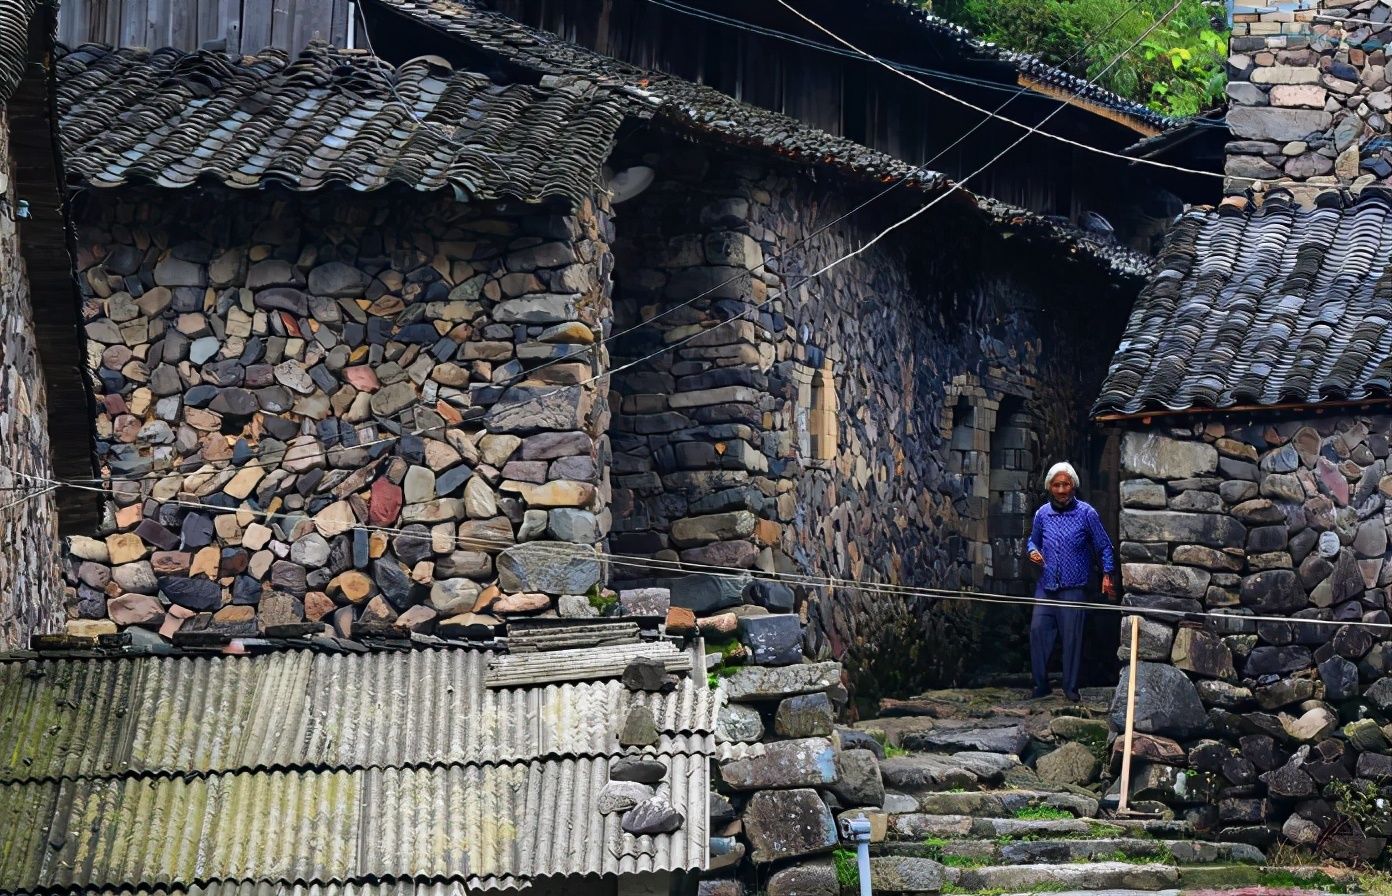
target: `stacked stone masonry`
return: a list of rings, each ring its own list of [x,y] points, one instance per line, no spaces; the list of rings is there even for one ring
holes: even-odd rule
[[[1385,630],[1360,624],[1388,624],[1392,579],[1392,472],[1389,468],[1392,417],[1358,416],[1273,419],[1269,417],[1200,422],[1189,428],[1129,432],[1122,438],[1121,553],[1128,606],[1217,615],[1178,621],[1174,615],[1145,617],[1141,624],[1138,730],[1155,736],[1169,748],[1151,750],[1134,772],[1133,793],[1173,805],[1203,829],[1264,847],[1277,837],[1352,860],[1371,860],[1382,851],[1392,830],[1347,816],[1349,793],[1386,798],[1392,751],[1392,647]],[[1118,701],[1112,721],[1120,725],[1123,709]]]
[[[643,557],[769,572],[809,573],[909,585],[1020,587],[1018,559],[1006,557],[1004,582],[992,578],[994,548],[1019,552],[1045,463],[1091,456],[1091,430],[1082,423],[1090,382],[1100,382],[1104,354],[1089,349],[1120,323],[1101,283],[1091,284],[1076,270],[1047,281],[1048,261],[1001,246],[989,232],[957,232],[945,221],[902,242],[886,241],[809,282],[805,277],[869,239],[882,224],[860,213],[843,225],[818,229],[855,205],[840,187],[695,147],[666,144],[643,160],[661,160],[657,182],[618,209],[612,391],[614,487],[612,551]],[[985,631],[974,614],[870,593],[771,586],[732,574],[671,577],[637,562],[613,569],[616,580],[671,588],[673,603],[699,613],[797,610],[807,620],[807,654],[844,661],[858,696],[872,702],[881,694],[960,676]],[[815,414],[826,388],[834,389],[834,437],[819,441]],[[1098,307],[1084,308],[1077,295],[1097,295]],[[1019,619],[997,630],[1024,631]]]
[[[607,534],[607,407],[603,391],[588,383],[603,355],[591,349],[609,313],[609,221],[603,204],[587,203],[574,215],[545,213],[534,207],[487,207],[416,196],[326,197],[132,191],[95,194],[78,220],[78,277],[84,300],[89,373],[97,397],[96,444],[108,492],[104,530],[69,540],[68,630],[91,636],[125,627],[251,635],[306,623],[329,623],[345,638],[362,626],[393,626],[406,632],[495,623],[508,615],[590,610],[586,596],[602,579],[599,561],[583,553]],[[584,546],[577,551],[547,552],[535,540]]]
[[[1235,9],[1228,65],[1228,124],[1235,139],[1227,147],[1225,191],[1237,195],[1251,189],[1259,193],[1277,186],[1293,187],[1300,197],[1334,186],[1360,187],[1392,180],[1392,128],[1387,117],[1392,113],[1392,86],[1388,83],[1386,42],[1392,37],[1392,10],[1377,0],[1327,0],[1311,9],[1296,10],[1238,5]]]
[[[52,477],[45,385],[38,355],[28,283],[21,254],[12,164],[9,154],[9,121],[0,111],[0,320],[5,321],[0,337],[0,535],[8,549],[0,553],[0,651],[27,645],[30,635],[52,632],[62,625],[62,608],[57,596],[63,593],[54,494],[30,477]]]

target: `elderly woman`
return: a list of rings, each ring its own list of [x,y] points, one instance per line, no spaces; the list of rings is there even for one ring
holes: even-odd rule
[[[1095,509],[1075,496],[1080,481],[1074,468],[1064,461],[1050,468],[1044,480],[1051,499],[1035,513],[1028,545],[1030,561],[1043,568],[1035,597],[1060,602],[1085,602],[1087,585],[1094,565],[1102,567],[1102,590],[1110,599],[1116,595],[1115,560],[1112,545]],[[1078,680],[1086,609],[1036,603],[1031,623],[1030,640],[1035,699],[1050,694],[1046,668],[1059,632],[1062,636],[1063,687],[1067,700],[1078,701]]]

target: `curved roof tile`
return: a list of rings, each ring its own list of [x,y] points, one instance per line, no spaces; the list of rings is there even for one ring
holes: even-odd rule
[[[335,185],[368,192],[395,183],[423,191],[453,188],[470,198],[490,200],[508,197],[534,202],[556,198],[575,203],[592,193],[629,103],[605,87],[585,83],[497,85],[483,75],[454,70],[439,57],[420,57],[395,68],[367,54],[314,44],[292,61],[274,49],[233,60],[213,52],[154,51],[86,45],[66,53],[59,62],[58,104],[67,169],[80,181],[99,188],[143,181],[174,189],[209,182],[242,189],[277,184],[303,192]]]
[[[1170,231],[1155,274],[1139,296],[1094,408],[1095,414],[1216,409],[1238,406],[1304,405],[1392,396],[1392,192],[1369,188],[1349,204],[1322,202],[1315,208],[1298,207],[1282,194],[1275,194],[1260,207],[1201,209],[1184,214]]]

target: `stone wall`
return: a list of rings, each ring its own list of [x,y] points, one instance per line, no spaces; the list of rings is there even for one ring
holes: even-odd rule
[[[1231,104],[1227,119],[1235,140],[1228,145],[1226,192],[1239,194],[1250,188],[1268,190],[1277,184],[1255,184],[1239,177],[1307,184],[1311,190],[1296,190],[1298,196],[1335,185],[1357,186],[1392,180],[1392,147],[1386,146],[1392,105],[1392,88],[1387,81],[1385,44],[1392,36],[1392,11],[1376,0],[1326,0],[1312,9],[1294,10],[1237,5],[1230,44],[1228,96]]]
[[[52,474],[44,378],[39,362],[28,283],[20,248],[7,117],[0,111],[0,319],[5,323],[0,335],[0,508],[0,537],[7,549],[0,553],[0,651],[27,645],[30,634],[53,632],[62,623],[62,586],[54,494],[38,494],[33,482],[14,473],[50,478]]]
[[[1168,802],[1226,838],[1268,845],[1279,831],[1298,845],[1325,849],[1348,858],[1373,858],[1392,830],[1366,829],[1337,810],[1349,787],[1378,791],[1391,773],[1392,657],[1385,631],[1338,623],[1388,623],[1392,578],[1390,445],[1392,416],[1271,417],[1213,419],[1175,430],[1160,426],[1126,433],[1122,440],[1121,545],[1127,605],[1221,615],[1178,623],[1174,617],[1148,618],[1142,622],[1139,730],[1155,736],[1134,773],[1140,796]],[[1256,614],[1276,621],[1243,621]]]
[[[70,629],[92,634],[127,626],[230,636],[296,631],[307,623],[331,623],[341,636],[376,628],[447,632],[483,626],[511,613],[593,612],[585,595],[600,579],[599,563],[511,545],[538,540],[596,545],[607,531],[607,401],[587,380],[601,365],[598,351],[549,364],[594,342],[609,310],[610,226],[605,208],[589,202],[575,215],[544,213],[529,207],[483,207],[416,195],[320,196],[122,190],[95,194],[80,217],[78,270],[89,344],[88,368],[97,398],[96,447],[111,489],[103,531],[71,539],[67,573],[74,590]]]
[[[856,204],[840,185],[821,186],[804,177],[688,147],[663,147],[658,180],[643,195],[618,208],[616,332],[651,321],[613,344],[615,366],[688,341],[614,377],[614,551],[644,557],[912,585],[977,588],[993,582],[992,543],[1019,544],[1020,508],[1034,509],[1036,481],[1047,463],[1067,456],[1086,469],[1094,455],[1085,415],[1089,383],[1101,381],[1105,353],[1095,349],[1121,321],[1105,287],[1075,269],[1068,274],[945,211],[940,224],[882,244],[807,284],[803,276],[857,246],[892,221],[892,211],[862,212],[821,234],[812,233]],[[969,609],[858,591],[838,593],[698,574],[673,581],[635,565],[615,575],[671,587],[672,601],[702,616],[732,609],[743,614],[797,612],[806,619],[808,655],[843,660],[861,699],[981,672],[979,647],[985,634],[1019,641],[991,654],[1023,670],[1023,619],[997,626]],[[1012,417],[1003,444],[990,442],[1003,402]],[[966,431],[967,450],[953,450],[954,425]],[[1008,587],[1022,588],[1017,564],[1007,564]]]

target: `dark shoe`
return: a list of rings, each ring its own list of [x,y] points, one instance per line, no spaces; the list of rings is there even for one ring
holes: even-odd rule
[[[1065,692],[1065,697],[1067,701],[1074,703],[1080,703],[1081,701],[1080,694],[1075,691],[1073,692]]]
[[[1028,700],[1037,700],[1047,698],[1052,694],[1052,690],[1048,688],[1042,688],[1044,689],[1035,688]]]

